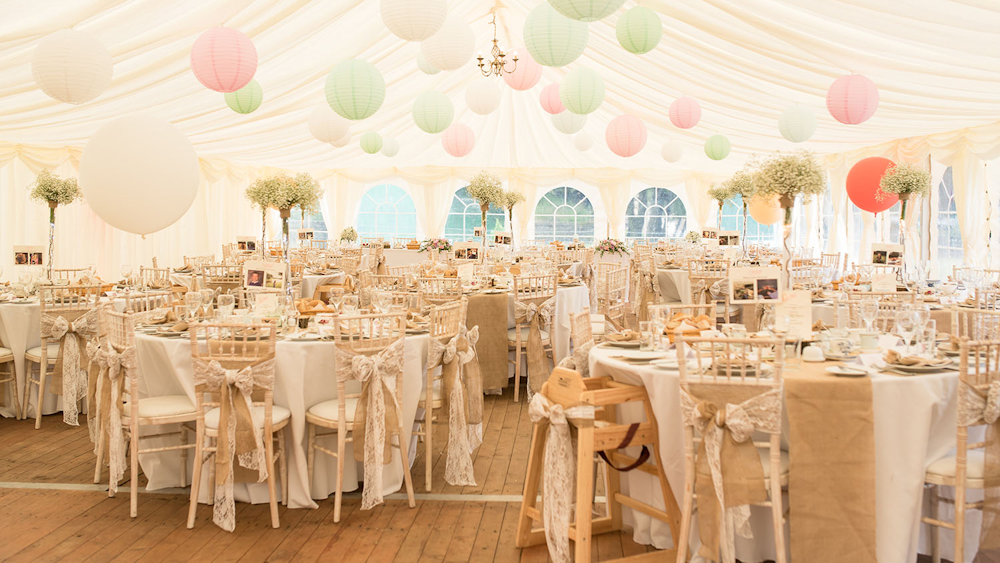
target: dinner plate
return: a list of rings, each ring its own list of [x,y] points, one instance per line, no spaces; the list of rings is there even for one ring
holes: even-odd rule
[[[951,349],[950,345],[947,347],[938,347],[938,352],[946,356],[960,356],[960,350],[955,350]]]
[[[846,366],[837,365],[833,366],[827,367],[825,371],[839,377],[845,377],[856,378],[868,376],[868,371],[858,368],[854,368]]]
[[[918,374],[939,373],[953,369],[953,365],[950,363],[931,366],[906,366],[894,364],[884,364],[888,367],[894,370],[907,373]]]
[[[632,349],[639,348],[642,344],[637,340],[633,341],[623,341],[619,342],[613,341],[605,341],[604,344],[610,347]]]
[[[286,338],[286,340],[295,342],[299,342],[314,341],[321,340],[323,337],[318,334],[314,333],[307,333],[303,334],[299,334],[292,336]]]
[[[650,361],[664,358],[665,354],[664,352],[656,351],[649,351],[627,350],[616,355],[632,360],[648,360]]]
[[[150,334],[157,336],[172,338],[173,337],[186,336],[190,335],[188,331],[157,331]]]
[[[853,354],[841,355],[831,354],[827,353],[829,354],[825,354],[825,359],[829,361],[845,361],[852,360],[857,358],[858,354]]]

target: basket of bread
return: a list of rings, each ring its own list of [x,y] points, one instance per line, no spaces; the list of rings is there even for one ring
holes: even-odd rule
[[[407,241],[406,248],[409,250],[419,250],[420,248],[420,243],[416,240],[415,239],[408,242]]]
[[[295,301],[296,308],[300,316],[313,316],[319,313],[336,313],[337,309],[333,306],[325,304],[322,300],[316,299],[307,299],[303,298]]]
[[[676,313],[666,325],[664,329],[664,335],[668,336],[669,342],[673,343],[678,332],[685,337],[697,338],[701,336],[701,331],[714,330],[714,321],[707,315],[694,316],[686,313]]]

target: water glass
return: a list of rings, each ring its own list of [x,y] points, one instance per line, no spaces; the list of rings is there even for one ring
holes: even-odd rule
[[[639,321],[640,337],[640,350],[645,351],[652,351],[654,348],[654,342],[653,323],[650,321]]]
[[[349,315],[354,314],[358,310],[359,304],[359,300],[357,295],[345,295],[342,302],[341,307],[343,313]]]
[[[219,314],[221,320],[227,320],[233,313],[235,306],[235,296],[228,294],[224,294],[217,297],[217,302]]]
[[[188,320],[191,321],[195,319],[196,314],[202,303],[202,298],[200,294],[196,292],[190,291],[185,294],[185,305],[186,307]]]

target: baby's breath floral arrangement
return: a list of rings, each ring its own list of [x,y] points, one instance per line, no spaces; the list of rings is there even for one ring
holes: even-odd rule
[[[466,189],[470,197],[476,200],[480,205],[484,223],[488,209],[491,204],[499,206],[504,205],[504,192],[501,181],[497,176],[485,171],[482,171],[474,177]]]
[[[449,240],[444,238],[431,238],[423,241],[420,246],[419,252],[422,252],[430,250],[445,251],[451,251],[452,246]]]
[[[685,241],[692,243],[699,243],[702,237],[700,233],[696,231],[689,231],[685,236]]]
[[[47,170],[42,170],[32,186],[30,197],[41,202],[47,202],[52,210],[59,205],[65,205],[82,198],[76,179],[72,178],[62,179]]]
[[[595,253],[602,255],[608,254],[623,255],[628,253],[625,243],[619,240],[610,238],[599,241],[595,246]]]
[[[340,241],[355,242],[358,238],[358,234],[353,227],[347,227],[341,231],[340,236]]]
[[[262,209],[273,208],[279,210],[283,216],[288,216],[292,208],[299,207],[303,212],[315,208],[318,204],[323,192],[316,181],[308,174],[302,173],[292,177],[282,174],[256,180],[245,192],[246,198]]]
[[[907,204],[911,195],[919,197],[927,194],[931,187],[931,175],[927,170],[905,163],[889,167],[880,181],[880,189],[875,193],[877,201],[883,201],[891,194],[897,194],[901,203],[901,210],[900,219],[905,221]]]
[[[764,196],[778,196],[781,206],[785,211],[785,224],[790,225],[795,198],[799,195],[803,195],[803,201],[808,202],[812,196],[823,193],[827,186],[824,171],[812,153],[805,151],[799,151],[794,153],[778,154],[764,160],[755,162],[752,180],[755,193]]]
[[[509,214],[509,220],[512,220],[512,213],[513,207],[519,203],[524,202],[526,198],[523,193],[515,190],[506,190],[501,193],[501,197],[499,203],[502,207],[507,209]]]
[[[721,184],[715,184],[706,192],[712,199],[716,200],[721,208],[726,201],[733,197],[734,193],[725,182]]]

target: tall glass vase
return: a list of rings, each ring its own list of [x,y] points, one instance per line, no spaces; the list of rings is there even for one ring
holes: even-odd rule
[[[55,213],[58,203],[54,201],[49,201],[49,242],[48,247],[47,272],[47,278],[51,283],[53,280],[54,248],[55,224]]]
[[[265,246],[266,238],[266,232],[267,208],[262,209],[262,235],[260,243],[260,247],[262,250]]]
[[[906,258],[906,214],[910,193],[898,193],[900,204],[899,242],[902,248],[901,265],[898,271],[899,273],[898,277],[900,282],[903,282],[904,286],[908,287],[905,282],[907,278],[906,275],[908,272]]]
[[[511,233],[511,247],[514,248],[514,237],[513,218],[512,213],[513,207],[509,207],[508,210],[509,217],[508,222],[508,227]]]
[[[283,259],[285,266],[285,278],[284,282],[285,292],[288,300],[293,299],[292,292],[291,275],[289,249],[290,240],[289,237],[289,221],[291,209],[279,209],[282,225],[282,245]]]
[[[740,238],[741,246],[741,260],[747,260],[746,239],[748,215],[748,206],[745,198],[742,202],[743,212],[743,221],[742,230]]]
[[[480,263],[485,264],[487,244],[486,242],[487,238],[487,213],[489,208],[489,204],[483,205],[481,203],[482,234],[482,244],[480,254]]]
[[[782,195],[779,199],[780,205],[783,211],[783,230],[784,262],[783,273],[785,277],[786,288],[792,289],[792,284],[789,265],[790,265],[791,253],[789,246],[789,240],[792,228],[792,217],[793,213],[794,199],[787,195]]]

